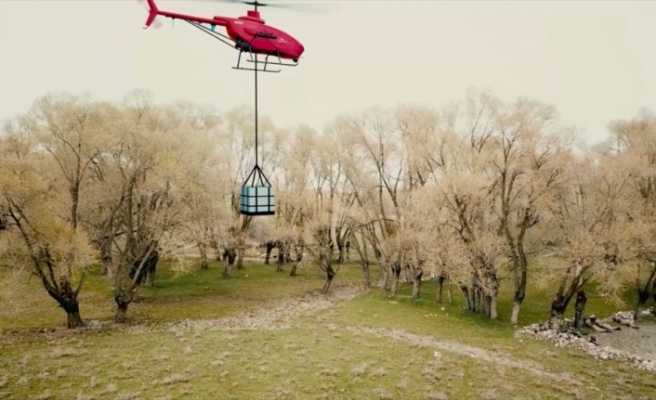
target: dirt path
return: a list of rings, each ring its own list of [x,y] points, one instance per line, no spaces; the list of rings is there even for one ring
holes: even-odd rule
[[[286,329],[303,326],[298,322],[299,317],[310,315],[320,310],[327,309],[339,302],[351,300],[363,291],[359,285],[335,287],[329,295],[311,294],[286,299],[277,303],[254,310],[216,319],[192,320],[185,320],[167,324],[164,329],[180,335],[191,332],[210,331],[256,330],[271,330]],[[538,364],[533,362],[515,359],[479,348],[452,341],[442,340],[431,336],[414,334],[403,330],[352,326],[340,326],[333,324],[327,324],[327,328],[334,329],[345,329],[349,331],[381,336],[398,341],[402,341],[415,346],[424,346],[499,365],[521,369],[537,376],[549,378],[558,381],[566,381],[576,386],[581,383],[565,375],[557,374],[546,371]]]
[[[226,317],[215,319],[203,319],[178,321],[166,324],[165,329],[173,332],[231,330],[266,330],[287,329],[297,325],[298,317],[309,315],[317,311],[329,308],[339,302],[351,300],[363,291],[361,285],[335,285],[327,296],[317,293],[291,297],[253,310],[232,314]],[[154,327],[157,331],[162,328]]]
[[[506,367],[517,368],[537,376],[550,378],[557,381],[566,381],[571,384],[576,385],[582,385],[579,381],[573,379],[567,374],[557,374],[546,371],[537,363],[529,361],[515,359],[480,348],[471,346],[457,342],[438,339],[432,336],[415,334],[399,329],[393,329],[348,326],[346,329],[352,331],[357,331],[385,337],[398,341],[404,341],[415,346],[427,347],[445,351]]]

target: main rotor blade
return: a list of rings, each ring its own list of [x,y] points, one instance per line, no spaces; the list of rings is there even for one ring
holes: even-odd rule
[[[297,11],[306,12],[311,12],[326,13],[332,11],[336,9],[336,3],[318,2],[307,2],[301,3],[295,2],[293,3],[267,3],[266,6]]]
[[[298,1],[288,2],[265,2],[261,3],[257,0],[257,7],[269,7],[293,10],[295,11],[310,12],[318,12],[322,13],[331,11],[337,9],[337,4],[325,1],[312,1],[302,2]],[[196,0],[194,1],[213,2],[219,2],[235,4],[242,4],[251,5],[255,1],[243,0]]]

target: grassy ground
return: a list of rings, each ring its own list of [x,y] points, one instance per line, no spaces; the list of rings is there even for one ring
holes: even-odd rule
[[[573,350],[557,348],[543,342],[513,339],[513,328],[507,323],[511,305],[510,288],[505,288],[499,303],[500,321],[492,321],[461,309],[461,295],[454,291],[454,306],[434,303],[435,282],[424,282],[421,300],[410,300],[410,286],[403,284],[399,294],[393,298],[374,289],[354,297],[361,273],[356,266],[342,267],[329,297],[316,294],[323,284],[315,269],[302,269],[297,277],[275,272],[275,266],[248,265],[229,279],[223,279],[217,264],[209,269],[174,278],[164,267],[158,274],[156,287],[142,290],[143,301],[131,306],[129,312],[138,322],[132,326],[73,332],[61,329],[45,333],[28,332],[25,328],[61,327],[66,316],[33,280],[27,284],[3,276],[2,286],[11,288],[0,297],[0,328],[6,332],[0,339],[0,398],[23,399],[279,399],[467,399],[653,398],[655,376],[612,361],[597,361]],[[86,320],[110,320],[114,312],[110,285],[95,274],[88,282],[81,299],[81,312]],[[521,315],[522,325],[545,319],[551,293],[530,289]],[[616,310],[592,294],[588,310],[602,317]]]

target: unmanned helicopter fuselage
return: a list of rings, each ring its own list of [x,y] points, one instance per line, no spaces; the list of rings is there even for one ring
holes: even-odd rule
[[[212,32],[216,26],[224,26],[228,36],[235,42],[235,46],[238,50],[258,54],[278,56],[282,59],[290,59],[296,63],[304,51],[304,46],[292,36],[276,28],[266,25],[258,10],[248,10],[247,15],[236,18],[217,16],[207,18],[159,10],[156,5],[154,0],[147,0],[149,8],[149,15],[144,28],[148,28],[158,15],[174,19],[180,19],[201,24],[209,24]]]

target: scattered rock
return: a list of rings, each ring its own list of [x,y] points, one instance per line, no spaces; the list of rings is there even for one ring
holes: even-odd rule
[[[448,400],[448,399],[447,395],[441,392],[430,392],[425,396],[425,400]]]
[[[392,394],[386,390],[382,388],[375,388],[374,390],[373,388],[373,393],[378,396],[379,399],[384,400],[393,400],[394,398]]]
[[[408,389],[409,384],[409,380],[407,378],[403,378],[397,385],[397,388],[404,390]]]
[[[174,374],[164,379],[162,382],[164,385],[168,385],[185,382],[188,382],[189,380],[187,377],[181,374]]]
[[[478,395],[478,398],[482,400],[493,400],[500,399],[500,397],[497,393],[495,389],[488,389],[486,390],[479,390],[477,391]]]
[[[635,324],[634,317],[634,313],[630,311],[621,311],[623,312],[618,312],[608,319],[611,321],[634,329],[639,329]]]
[[[108,384],[104,391],[103,391],[99,394],[102,396],[109,394],[114,393],[117,391],[117,387],[116,384],[112,383]]]
[[[37,400],[48,400],[53,399],[53,397],[50,391],[48,390],[47,390],[36,397]]]
[[[140,392],[135,392],[137,393],[128,393],[120,395],[115,399],[117,400],[137,400],[139,397]]]

